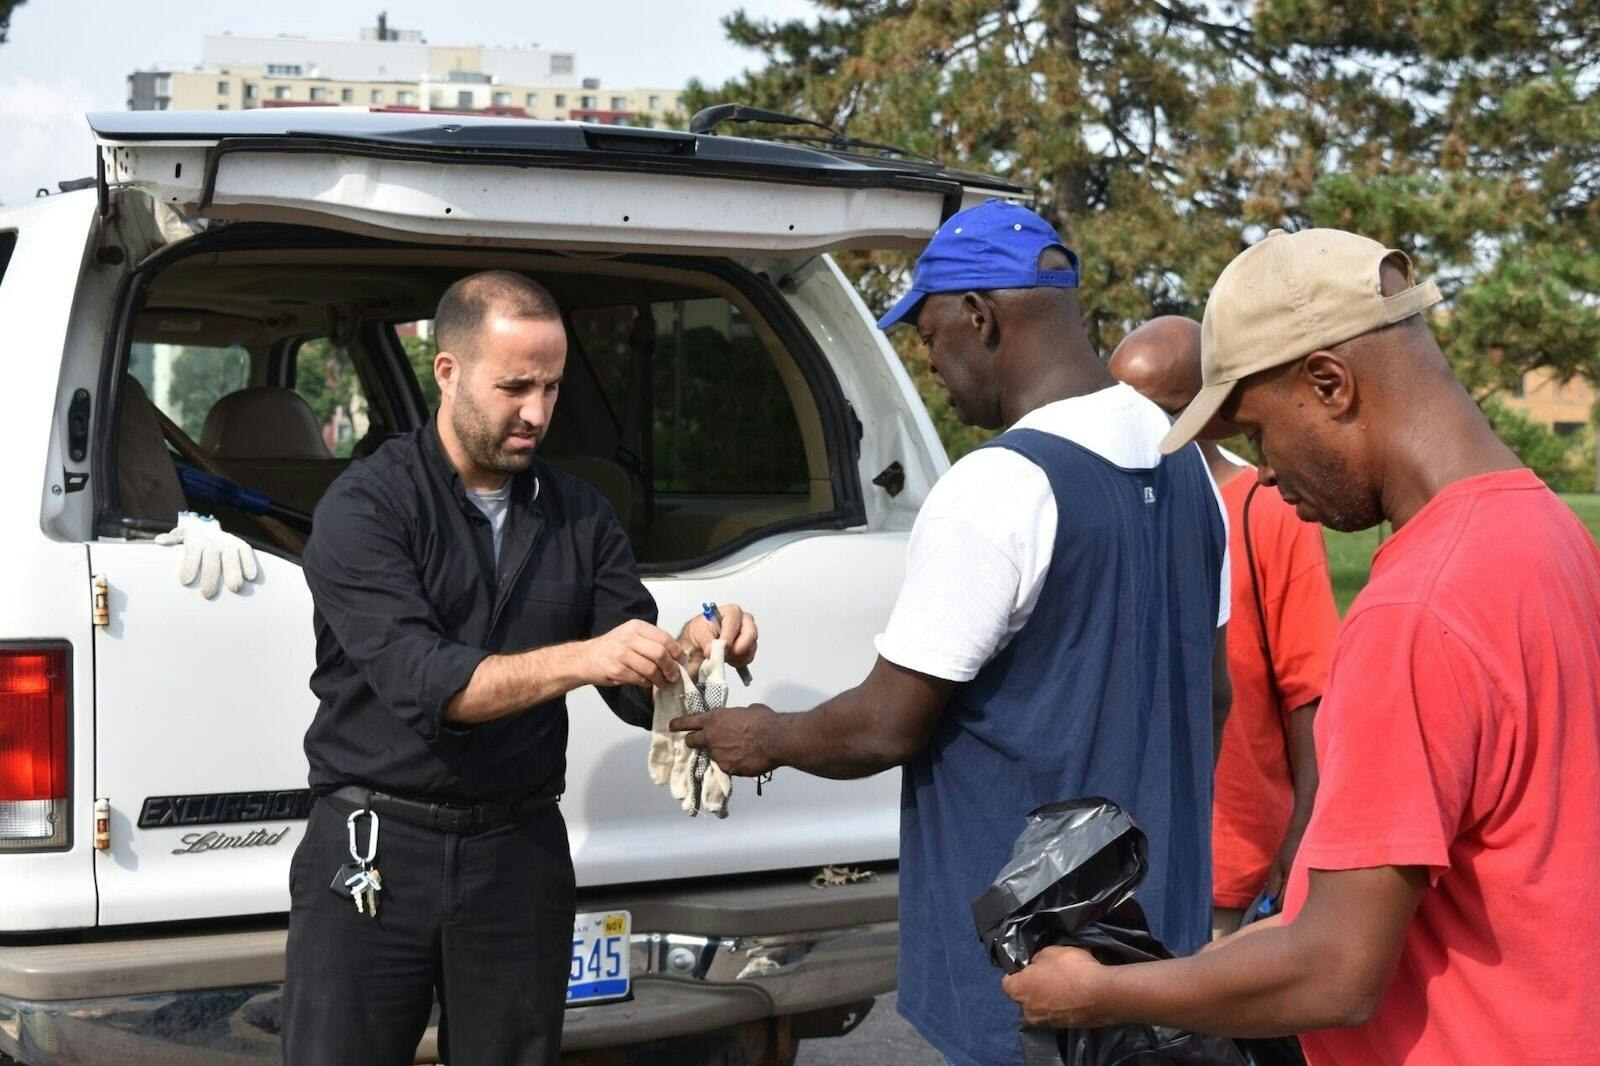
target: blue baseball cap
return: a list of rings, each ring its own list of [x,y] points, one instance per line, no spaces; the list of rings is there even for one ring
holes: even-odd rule
[[[936,232],[915,265],[912,288],[877,324],[883,331],[904,320],[914,324],[922,301],[933,293],[1041,287],[1076,288],[1079,283],[1079,258],[1064,243],[1053,227],[1034,212],[1014,202],[991,198],[982,204],[951,216]],[[1072,264],[1071,270],[1041,270],[1037,263],[1042,252],[1053,247],[1062,249]]]

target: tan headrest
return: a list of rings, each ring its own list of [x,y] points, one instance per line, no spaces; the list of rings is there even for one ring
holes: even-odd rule
[[[201,447],[217,458],[331,458],[315,415],[306,399],[293,390],[271,386],[256,386],[230,393],[219,399],[209,411],[202,430]]]
[[[625,529],[629,529],[633,514],[633,490],[632,481],[625,467],[615,461],[591,456],[547,457],[547,461],[557,469],[587,483],[601,493],[612,505],[619,523]]]

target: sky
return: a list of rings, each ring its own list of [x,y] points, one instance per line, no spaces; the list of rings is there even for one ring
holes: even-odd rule
[[[352,3],[347,0],[278,0],[270,4],[237,0],[28,0],[13,13],[8,43],[0,46],[0,201],[13,205],[59,180],[93,174],[93,145],[82,115],[95,110],[122,110],[126,105],[126,75],[138,68],[190,69],[200,61],[202,35],[226,31],[242,35],[290,34],[352,40],[386,8],[390,27],[421,30],[431,44],[533,45],[577,53],[577,74],[615,87],[680,85],[692,77],[714,84],[758,62],[757,56],[727,43],[719,20],[739,7],[758,17],[793,18],[815,10],[807,0],[530,0],[515,5],[497,0],[452,0],[448,3],[395,0]]]

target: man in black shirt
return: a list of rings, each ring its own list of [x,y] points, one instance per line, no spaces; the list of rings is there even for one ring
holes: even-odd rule
[[[565,693],[591,683],[622,720],[649,728],[652,685],[667,685],[720,634],[735,666],[753,659],[757,636],[753,618],[724,603],[720,633],[697,615],[676,638],[656,626],[656,605],[640,581],[627,537],[601,494],[534,457],[556,402],[568,344],[562,318],[548,291],[520,275],[497,270],[462,278],[442,298],[435,320],[440,407],[437,419],[351,465],[320,501],[303,562],[315,606],[317,665],[310,684],[321,703],[304,742],[318,802],[292,862],[283,1041],[289,1063],[410,1063],[437,994],[441,1056],[453,1064],[558,1062],[575,901],[574,870],[557,800],[563,791],[568,724]],[[330,887],[355,844],[364,853],[378,825],[376,909]]]

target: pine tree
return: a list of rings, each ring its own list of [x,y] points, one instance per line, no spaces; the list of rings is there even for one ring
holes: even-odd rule
[[[893,144],[959,166],[1001,174],[1038,190],[1038,206],[1083,258],[1085,324],[1103,352],[1146,317],[1167,313],[1200,314],[1211,283],[1233,255],[1273,227],[1340,226],[1412,251],[1420,273],[1439,281],[1448,301],[1433,319],[1448,353],[1474,394],[1484,398],[1538,365],[1600,381],[1600,96],[1600,2],[1539,3],[1517,0],[1183,2],[1179,0],[815,0],[817,18],[778,23],[736,14],[725,21],[731,39],[759,53],[766,65],[716,88],[691,84],[686,107],[731,100],[817,118],[854,138]],[[846,257],[868,303],[880,308],[905,282],[906,257],[880,254]],[[957,453],[979,437],[954,431],[912,343],[902,351]]]

